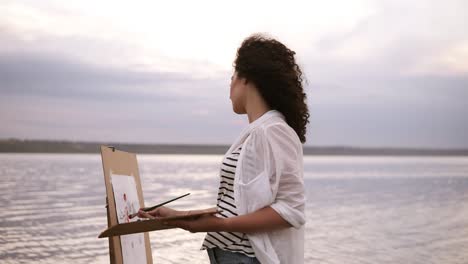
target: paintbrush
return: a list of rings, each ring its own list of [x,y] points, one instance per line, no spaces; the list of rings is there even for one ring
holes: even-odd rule
[[[190,193],[186,193],[186,194],[180,196],[164,202],[153,206],[151,207],[142,208],[141,210],[147,212],[151,211],[157,208],[174,201],[182,198],[186,196],[190,195]],[[138,213],[139,212],[129,215],[130,220],[131,219],[139,214]]]

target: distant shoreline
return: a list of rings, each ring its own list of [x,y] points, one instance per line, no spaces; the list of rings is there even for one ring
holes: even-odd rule
[[[39,140],[5,139],[0,139],[0,153],[100,153],[100,145],[113,146],[120,150],[140,154],[217,154],[222,155],[229,149],[229,145],[201,145],[179,144],[139,144],[127,143],[105,142],[85,142],[63,141]],[[468,149],[446,149],[412,148],[386,148],[388,147],[374,148],[339,146],[321,147],[323,146],[304,146],[304,155],[354,155],[361,156],[365,155],[374,156],[468,156]]]

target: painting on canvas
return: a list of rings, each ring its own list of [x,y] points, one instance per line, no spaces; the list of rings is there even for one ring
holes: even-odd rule
[[[114,194],[117,216],[119,224],[137,221],[138,217],[131,219],[128,216],[137,212],[140,207],[135,180],[134,176],[111,174],[111,181]],[[132,263],[146,263],[146,253],[144,235],[143,233],[124,235],[120,237],[121,241],[123,259],[123,263],[127,264]]]

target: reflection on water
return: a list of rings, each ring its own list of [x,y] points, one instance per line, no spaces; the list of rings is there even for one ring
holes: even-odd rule
[[[305,176],[307,191],[307,214],[305,256],[307,263],[468,263],[468,162],[468,158],[440,157],[343,157],[309,156],[304,158]],[[61,263],[109,263],[107,239],[97,239],[97,235],[106,227],[105,194],[100,155],[74,154],[0,154],[0,201],[2,212],[0,219],[0,263]],[[150,205],[189,192],[193,194],[172,204],[178,209],[210,207],[214,205],[218,181],[216,173],[223,157],[215,155],[139,155],[138,159],[146,204]],[[199,250],[204,233],[193,234],[182,230],[166,230],[150,233],[154,261],[158,263],[209,263],[205,252]]]

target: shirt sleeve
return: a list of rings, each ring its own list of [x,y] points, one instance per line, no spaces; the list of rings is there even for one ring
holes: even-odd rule
[[[305,193],[303,177],[303,154],[302,145],[294,130],[284,124],[276,124],[265,129],[266,146],[267,172],[269,175],[273,193],[274,201],[270,206],[288,222],[294,227],[298,228],[305,224]]]
[[[258,199],[262,199],[263,196],[261,192],[270,191],[272,199],[268,203],[283,219],[290,223],[293,227],[298,228],[305,223],[305,216],[304,212],[305,204],[302,157],[303,156],[302,145],[294,130],[285,124],[275,124],[265,128],[259,128],[252,132],[248,142],[245,146],[246,155],[243,161],[243,184],[257,186],[248,192],[249,200],[254,197],[253,191],[258,193],[254,196]],[[266,178],[264,181],[260,179]]]

